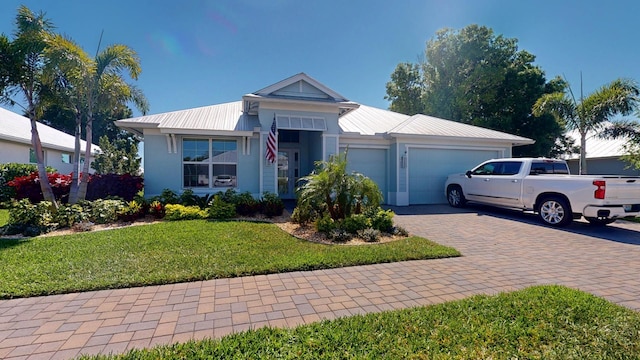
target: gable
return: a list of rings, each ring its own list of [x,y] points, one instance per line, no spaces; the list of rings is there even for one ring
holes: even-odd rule
[[[277,90],[269,95],[276,96],[295,98],[316,99],[331,100],[330,96],[326,93],[314,86],[303,80],[301,80]]]

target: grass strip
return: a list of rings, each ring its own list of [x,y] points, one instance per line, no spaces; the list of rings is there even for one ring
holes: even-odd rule
[[[199,358],[235,359],[443,359],[638,359],[640,355],[640,314],[589,294],[560,286],[537,286],[519,291],[491,296],[477,296],[463,300],[425,307],[355,316],[305,325],[292,329],[263,328],[240,333],[214,340],[195,341],[150,349],[134,350],[123,355],[87,357],[83,359],[191,359]]]
[[[201,220],[171,222],[60,236],[0,240],[0,298],[24,297],[93,290],[131,287],[303,270],[311,270],[409,260],[451,257],[460,255],[455,249],[439,245],[423,238],[412,237],[389,243],[359,246],[324,245],[296,239],[273,224],[231,221],[219,222]]]

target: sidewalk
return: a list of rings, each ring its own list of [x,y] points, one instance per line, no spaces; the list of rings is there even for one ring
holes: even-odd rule
[[[519,289],[538,284],[557,283],[585,290],[636,310],[640,310],[640,282],[636,279],[640,269],[640,246],[619,241],[612,241],[583,234],[579,225],[573,232],[542,227],[525,222],[471,213],[400,215],[396,220],[412,232],[443,244],[455,247],[465,255],[459,258],[394,263],[305,272],[299,272],[126,289],[112,290],[0,301],[0,359],[67,359],[83,354],[123,353],[130,349],[222,336],[247,329],[265,326],[285,327],[351,315],[439,303],[479,294],[491,294]],[[640,234],[640,224],[626,223],[603,231],[633,238]]]

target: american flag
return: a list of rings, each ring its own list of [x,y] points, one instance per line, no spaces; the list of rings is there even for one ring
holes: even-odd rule
[[[274,163],[276,159],[276,142],[277,144],[276,135],[276,119],[274,114],[274,118],[267,139],[266,160],[270,163]]]

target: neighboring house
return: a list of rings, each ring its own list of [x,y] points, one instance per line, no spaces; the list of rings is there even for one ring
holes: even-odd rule
[[[379,186],[387,204],[398,205],[446,203],[443,186],[448,174],[467,170],[483,160],[511,156],[513,146],[532,144],[533,140],[505,133],[423,115],[409,116],[352,102],[304,73],[300,73],[256,92],[244,95],[240,101],[116,121],[116,125],[144,137],[145,196],[159,195],[164,188],[180,192],[188,188],[199,194],[208,194],[233,188],[240,192],[249,191],[256,197],[265,192],[278,193],[281,198],[295,198],[296,180],[312,172],[315,161],[324,160],[348,148],[348,167],[373,179]],[[267,141],[273,120],[276,119],[277,138],[275,162],[271,163],[265,158]]]
[[[0,107],[0,163],[17,163],[28,164],[37,162],[34,150],[31,144],[31,128],[30,119]],[[74,171],[73,167],[74,161],[73,157],[74,151],[75,137],[38,122],[37,128],[44,151],[45,165],[55,168],[59,173],[68,174]],[[84,154],[85,141],[81,141],[81,149]],[[92,148],[94,152],[99,150],[99,146],[93,145]]]
[[[625,154],[624,147],[626,143],[627,139],[602,139],[595,133],[589,132],[587,136],[586,148],[587,152],[586,156],[587,160],[587,173],[594,175],[627,175],[640,176],[640,170],[632,168],[630,164],[620,159],[621,156]],[[571,174],[579,174],[579,164],[580,154],[570,154],[563,157],[567,162],[570,168]],[[579,147],[580,141],[580,134],[575,130],[566,133]]]

